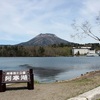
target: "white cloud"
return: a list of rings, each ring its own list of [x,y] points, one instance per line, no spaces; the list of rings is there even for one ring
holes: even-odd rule
[[[96,0],[82,0],[84,1],[76,0],[0,0],[0,40],[4,40],[6,39],[2,37],[6,37],[9,40],[14,40],[17,42],[22,40],[23,41],[27,41],[27,40],[32,38],[40,33],[51,32],[59,36],[61,36],[65,38],[67,41],[67,37],[68,35],[70,36],[71,35],[67,33],[71,33],[71,27],[70,25],[73,19],[83,17],[84,20],[84,16],[91,16],[91,13],[95,13],[95,12],[99,11],[100,7],[99,8],[100,0],[94,1]],[[80,18],[79,20],[81,20]],[[25,38],[22,38],[23,37]]]
[[[48,18],[52,17],[54,13],[52,13],[52,11],[55,7],[60,5],[61,2],[58,2],[58,4],[56,0],[54,1],[56,1],[56,3],[52,2],[55,0],[41,0],[42,1],[36,0],[38,1],[40,2],[33,1],[35,2],[29,2],[29,0],[26,0],[28,2],[24,2],[26,1],[24,0],[20,1],[20,0],[15,1],[11,0],[7,1],[8,0],[3,0],[2,2],[1,0],[0,10],[1,8],[0,13],[0,25],[1,29],[0,30],[3,31],[8,31],[6,32],[10,33],[14,34],[12,33],[18,34],[20,31],[20,33],[24,32],[25,34],[25,30],[27,33],[28,29],[30,32],[30,29],[35,29],[31,27],[37,24],[39,25],[40,23],[41,22],[45,20],[47,18]]]
[[[98,13],[100,10],[100,0],[84,0],[83,5],[84,6],[80,9],[82,9],[81,12],[83,15],[84,16],[89,16],[93,15],[91,16],[98,14]]]

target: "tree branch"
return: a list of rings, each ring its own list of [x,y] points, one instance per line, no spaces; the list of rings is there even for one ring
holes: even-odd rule
[[[72,35],[76,37],[76,36],[80,35],[80,36],[84,34],[85,34],[94,39],[98,41],[100,41],[100,38],[93,33],[92,34],[92,30],[90,29],[92,29],[91,24],[87,21],[86,21],[80,25],[77,25],[76,21],[75,20],[73,24],[72,25],[72,26],[74,29],[75,30],[79,33]]]

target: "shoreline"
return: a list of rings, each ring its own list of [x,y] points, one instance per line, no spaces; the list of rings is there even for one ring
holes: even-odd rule
[[[63,80],[56,80],[53,82],[40,82],[36,80],[35,79],[35,83],[45,84],[56,83],[68,82],[71,81],[83,78],[88,77],[95,74],[100,72],[100,70],[97,70],[93,71],[87,72],[83,74],[81,74],[81,75],[71,79]]]
[[[55,80],[55,82],[40,82],[36,80],[34,80],[34,84],[54,84],[59,83],[72,82],[73,81],[82,79],[92,77],[92,76],[100,73],[100,70],[98,70],[94,71],[86,72],[85,74],[81,74],[81,75],[75,78],[70,79],[66,80]],[[14,85],[20,84],[24,84],[22,83],[8,83],[5,85],[9,86],[13,85],[16,84]]]

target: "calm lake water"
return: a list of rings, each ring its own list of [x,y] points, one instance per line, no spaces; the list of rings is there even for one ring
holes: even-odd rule
[[[27,70],[25,69],[33,68],[35,77],[35,80],[37,80],[41,82],[53,82],[57,80],[65,80],[74,78],[81,75],[81,74],[85,74],[84,73],[96,70],[100,70],[100,57],[1,57],[0,60],[0,70]]]

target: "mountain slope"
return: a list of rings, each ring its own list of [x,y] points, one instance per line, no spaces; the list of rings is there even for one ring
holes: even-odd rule
[[[45,34],[40,34],[38,35],[34,38],[26,42],[24,42],[17,45],[28,46],[45,46],[54,44],[58,44],[62,43],[66,44],[70,44],[71,43],[58,37],[54,34],[47,33]]]

